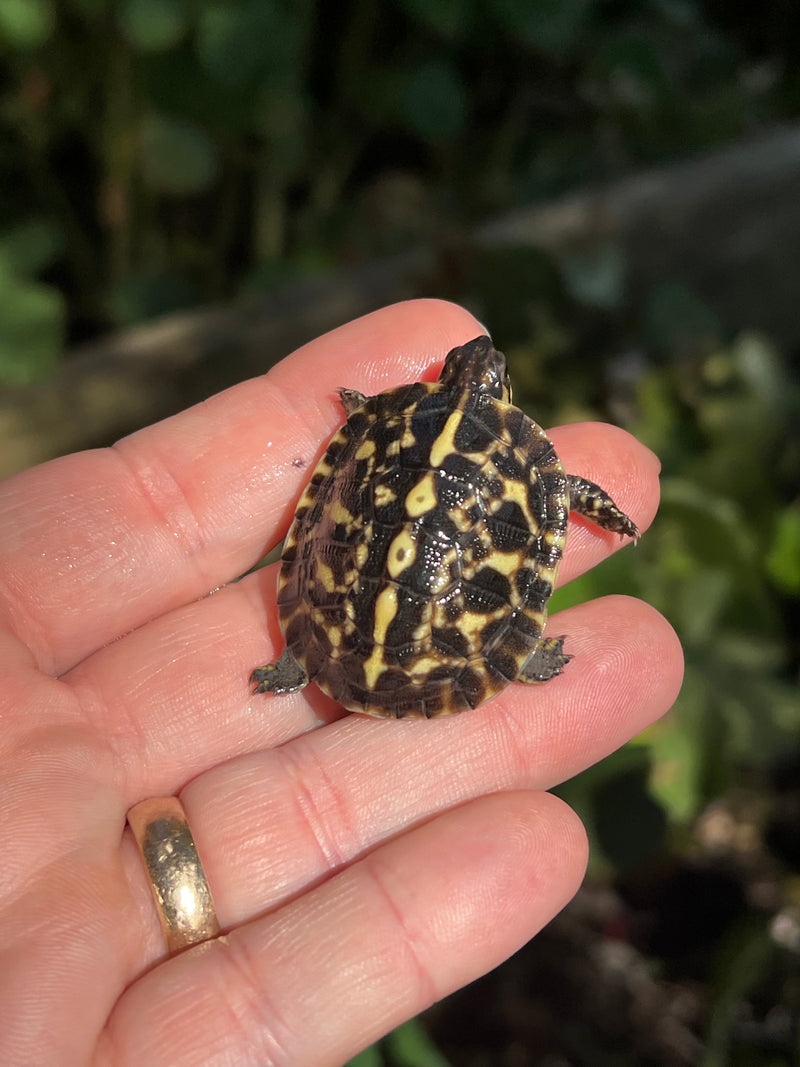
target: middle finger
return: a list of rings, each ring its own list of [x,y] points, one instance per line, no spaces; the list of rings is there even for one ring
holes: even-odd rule
[[[554,632],[568,632],[575,659],[563,676],[541,687],[513,685],[484,709],[436,721],[393,722],[350,715],[281,746],[233,758],[199,776],[181,792],[225,927],[266,909],[273,908],[386,839],[433,814],[486,792],[520,788],[548,788],[601,758],[667,710],[675,698],[680,679],[681,652],[669,624],[646,604],[623,597],[609,597],[573,608],[554,618]],[[281,716],[277,701],[264,716]],[[633,664],[646,661],[647,669],[631,670]]]

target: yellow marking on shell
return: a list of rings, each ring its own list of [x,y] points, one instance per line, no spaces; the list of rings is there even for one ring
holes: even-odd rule
[[[411,666],[409,673],[415,682],[424,684],[432,671],[443,666],[454,667],[462,667],[464,663],[463,657],[455,657],[437,653],[435,656],[422,656],[416,659]]]
[[[350,526],[354,524],[354,517],[350,511],[342,504],[340,500],[334,500],[330,508],[330,515],[333,522],[337,524],[341,524],[346,526]]]
[[[534,536],[539,533],[539,523],[531,512],[526,485],[521,482],[513,480],[507,480],[504,486],[503,499],[499,502],[502,507],[502,502],[511,501],[517,503],[524,515]]]
[[[320,559],[316,560],[316,576],[321,582],[326,591],[331,593],[336,592],[339,588],[338,583],[336,582],[334,574],[330,566]]]
[[[504,617],[508,614],[508,609],[504,606],[493,612],[487,614],[465,611],[454,624],[467,640],[471,648],[476,648],[480,643],[480,637],[488,623]]]
[[[399,448],[406,449],[412,447],[416,442],[416,438],[411,429],[410,422],[408,422],[405,427],[402,435],[399,440]],[[387,456],[389,453],[387,448],[387,450]]]
[[[398,609],[397,590],[392,584],[385,586],[376,599],[375,608],[373,636],[374,646],[370,655],[364,662],[363,667],[366,683],[370,689],[374,689],[378,678],[385,668],[383,650],[389,626],[395,617]]]
[[[355,454],[356,460],[366,459],[375,454],[376,448],[375,441],[371,438],[366,438],[359,447]]]
[[[520,551],[510,552],[503,552],[493,549],[490,556],[485,560],[480,562],[478,569],[488,568],[497,571],[507,577],[514,575],[523,565],[525,557],[525,553]]]
[[[356,548],[356,567],[358,571],[362,571],[369,557],[369,545],[364,541],[360,541]]]
[[[401,441],[398,437],[388,442],[385,451],[386,458],[393,458],[399,455],[401,448]]]
[[[462,420],[462,412],[456,409],[449,415],[441,432],[432,444],[430,452],[430,462],[432,467],[438,468],[447,456],[455,452],[455,436]]]
[[[409,517],[417,518],[429,511],[433,510],[437,505],[434,476],[433,472],[429,471],[408,493],[405,500],[405,510]]]
[[[416,557],[417,545],[404,527],[391,542],[388,552],[386,566],[390,577],[396,578],[413,563]]]
[[[390,625],[397,613],[398,608],[397,589],[393,584],[387,584],[381,591],[376,600],[374,621],[373,638],[376,645],[385,645],[386,636]]]
[[[380,484],[375,489],[374,495],[375,505],[378,507],[383,507],[393,502],[397,499],[397,494],[392,488],[384,484]]]
[[[475,507],[477,500],[474,494],[457,506],[452,508],[448,513],[459,532],[466,532],[475,528],[476,524],[476,520],[469,515],[469,510]]]
[[[549,547],[552,547],[561,541],[563,535],[559,532],[550,529],[546,529],[543,534],[543,539]]]
[[[318,489],[317,485],[308,484],[301,498],[298,503],[295,514],[295,522],[300,518],[303,512],[308,510],[313,505]]]

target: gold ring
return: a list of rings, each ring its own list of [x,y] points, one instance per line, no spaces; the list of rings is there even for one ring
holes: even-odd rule
[[[168,951],[174,954],[193,944],[213,938],[221,931],[210,891],[182,805],[176,797],[146,799],[130,809],[127,818],[140,852],[148,878]]]

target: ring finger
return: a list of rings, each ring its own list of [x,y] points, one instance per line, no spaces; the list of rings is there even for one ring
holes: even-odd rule
[[[641,602],[613,596],[565,611],[554,619],[555,626],[568,632],[576,658],[562,677],[536,689],[513,685],[484,709],[435,722],[396,722],[351,715],[281,746],[233,758],[198,776],[181,793],[216,901],[225,929],[279,906],[414,824],[484,793],[513,789],[546,789],[592,764],[649,724],[672,705],[680,682],[682,655],[673,631],[661,616]],[[150,951],[160,955],[159,927],[152,914]],[[132,864],[133,883],[142,886],[138,864]]]

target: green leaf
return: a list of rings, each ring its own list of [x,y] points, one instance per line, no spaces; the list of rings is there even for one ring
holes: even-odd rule
[[[699,788],[700,772],[702,761],[702,738],[692,728],[693,723],[674,710],[671,715],[657,723],[646,732],[643,739],[647,743],[652,757],[653,765],[648,789],[667,812],[671,821],[675,823],[686,823],[697,814],[703,800]]]
[[[22,384],[42,378],[52,371],[62,350],[64,338],[65,303],[61,294],[52,287],[30,282],[22,282],[0,275],[0,381],[12,384]]]
[[[155,192],[177,195],[191,195],[206,191],[218,179],[219,161],[216,148],[204,131],[199,126],[163,116],[152,115],[143,121],[140,135],[142,172],[146,181]]]
[[[162,52],[174,47],[186,36],[188,28],[188,13],[185,0],[123,0],[119,9],[118,19],[122,33],[134,49],[141,52]]]
[[[62,252],[64,245],[63,234],[55,224],[43,218],[32,218],[0,234],[0,266],[9,274],[26,277],[31,277],[52,264]]]
[[[422,1025],[417,1019],[412,1019],[389,1034],[385,1040],[393,1064],[397,1067],[449,1067],[449,1061],[445,1059],[430,1039]]]
[[[771,547],[766,560],[767,571],[777,587],[790,594],[796,595],[800,594],[800,504],[794,504],[779,513]]]
[[[4,42],[17,49],[23,50],[35,48],[45,43],[50,37],[54,28],[55,16],[52,3],[48,0],[0,0],[0,42]]]
[[[376,1044],[366,1049],[354,1057],[343,1066],[345,1067],[384,1067],[385,1062],[381,1054],[379,1044]]]
[[[453,66],[444,62],[432,61],[414,68],[408,75],[400,93],[400,117],[406,127],[426,140],[433,141],[455,137],[463,130],[467,115],[467,95],[459,74]]]

